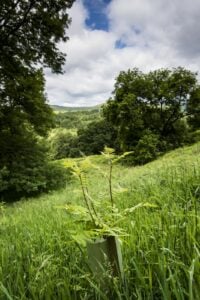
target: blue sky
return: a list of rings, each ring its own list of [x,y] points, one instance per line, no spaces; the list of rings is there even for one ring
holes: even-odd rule
[[[62,75],[56,75],[47,70],[46,73],[46,90],[50,103],[59,105],[70,106],[87,106],[99,104],[105,102],[111,95],[114,86],[115,80],[120,71],[136,67],[146,72],[160,68],[183,66],[194,71],[199,71],[200,61],[200,33],[199,29],[200,9],[200,0],[152,0],[76,0],[69,12],[72,19],[72,23],[67,33],[70,39],[66,44],[60,44],[60,49],[67,54],[67,59],[64,68],[66,73]]]
[[[109,31],[109,22],[108,17],[106,13],[106,9],[111,0],[84,0],[83,3],[83,4],[88,11],[88,15],[89,15],[85,22],[87,26],[93,30],[102,30]]]

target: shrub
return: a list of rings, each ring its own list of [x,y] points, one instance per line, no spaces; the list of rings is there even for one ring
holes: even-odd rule
[[[48,158],[47,153],[47,149],[46,145],[43,140],[37,138],[29,133],[27,140],[26,137],[26,133],[24,133],[23,142],[20,137],[18,147],[10,152],[10,155],[12,155],[12,159],[8,160],[0,160],[0,198],[7,202],[11,202],[19,199],[22,197],[26,197],[36,195],[42,192],[48,191],[62,187],[66,183],[65,173],[65,169],[60,166],[56,163],[51,163]]]
[[[68,157],[70,157],[71,149],[77,138],[68,130],[64,128],[57,128],[52,130],[47,140],[50,148],[50,156],[54,159],[60,159]]]
[[[188,134],[187,144],[191,144],[196,143],[200,141],[200,130],[195,130],[197,131],[191,132]]]
[[[46,184],[44,190],[46,192],[58,189],[63,188],[66,186],[66,182],[68,178],[69,180],[70,175],[68,171],[58,162],[49,162],[45,170]]]
[[[148,131],[139,141],[135,148],[134,154],[134,164],[142,164],[142,165],[151,161],[155,159],[158,155],[158,145],[159,141],[158,136]]]
[[[102,121],[97,121],[90,123],[87,127],[82,129],[78,131],[78,143],[77,148],[79,148],[81,152],[82,152],[87,155],[95,154],[99,154],[103,151],[105,146],[111,147],[116,149],[117,151],[116,139],[117,135],[116,131],[112,125],[104,120],[100,120]]]
[[[158,135],[155,134],[148,130],[147,130],[137,144],[133,149],[133,154],[131,154],[125,157],[122,162],[127,165],[142,165],[156,159],[159,153],[158,149],[159,141]]]

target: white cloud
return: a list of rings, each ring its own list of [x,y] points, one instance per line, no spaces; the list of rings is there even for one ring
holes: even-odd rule
[[[121,70],[127,70],[128,68],[139,67],[141,70],[146,71],[162,67],[175,67],[179,65],[184,66],[196,71],[199,69],[200,53],[200,33],[198,26],[200,15],[200,0],[156,0],[152,1],[146,0],[113,0],[109,6],[107,12],[110,23],[110,28],[109,32],[98,30],[91,30],[85,26],[85,20],[88,16],[88,12],[84,7],[81,0],[75,2],[70,12],[72,19],[72,24],[68,32],[70,39],[68,43],[60,45],[61,50],[67,53],[67,60],[64,68],[66,72],[64,75],[53,75],[47,72],[46,76],[47,82],[47,92],[50,103],[54,104],[75,106],[82,105],[94,105],[103,102],[108,99],[113,89],[115,78]],[[121,49],[116,49],[115,46],[116,41],[120,41],[127,46]]]
[[[152,1],[146,0],[136,0],[132,1],[128,0],[116,0],[111,3],[109,10],[109,16],[112,30],[123,39],[131,46],[138,45],[141,47],[146,44],[156,48],[159,56],[159,46],[169,48],[170,52],[176,52],[176,55],[182,55],[184,57],[190,57],[192,60],[194,55],[199,57],[200,39],[199,23],[200,15],[200,0],[171,0],[167,1],[163,0],[156,0]],[[137,34],[139,30],[141,34]]]

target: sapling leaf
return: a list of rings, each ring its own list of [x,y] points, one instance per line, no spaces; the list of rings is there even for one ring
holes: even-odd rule
[[[63,163],[64,167],[69,168],[73,168],[74,164],[74,162],[70,160],[65,160]]]
[[[115,149],[105,146],[104,149],[105,150],[101,153],[109,155],[111,154],[114,154],[115,153]]]
[[[88,231],[84,230],[84,231],[77,233],[72,234],[71,236],[73,240],[77,243],[83,245],[81,246],[86,246],[87,241],[93,238],[94,236],[94,232],[92,231]]]
[[[137,209],[139,208],[146,207],[157,208],[157,205],[151,203],[145,202],[147,203],[140,203],[132,207],[125,209],[124,212],[126,214],[131,213]]]
[[[83,171],[85,171],[92,168],[92,164],[90,160],[88,159],[90,158],[86,158],[80,162],[80,169]]]
[[[69,204],[65,205],[65,209],[66,209],[68,213],[75,215],[83,215],[83,216],[88,214],[88,212],[86,208],[82,206],[78,205],[67,205]]]
[[[121,211],[115,205],[113,194],[126,193],[128,190],[122,187],[119,184],[117,188],[113,189],[112,176],[112,170],[113,164],[133,152],[127,152],[120,156],[116,157],[114,148],[105,147],[102,155],[107,159],[109,166],[108,172],[106,172],[94,164],[87,158],[80,161],[73,162],[66,162],[66,165],[70,168],[73,175],[79,180],[85,206],[67,204],[65,207],[66,211],[74,217],[78,223],[82,222],[82,231],[77,233],[73,233],[72,236],[77,243],[86,245],[86,240],[99,236],[106,236],[110,235],[115,236],[122,236],[126,235],[125,230],[120,227],[121,223],[127,219],[127,215],[142,207],[158,207],[155,205],[147,202],[145,203],[140,203],[134,206]],[[100,194],[101,201],[94,200],[88,190],[88,186],[87,171],[93,168],[97,170],[99,174],[103,175],[107,179],[109,190],[106,200],[106,194]]]
[[[114,159],[112,161],[113,164],[118,162],[127,156],[133,153],[133,151],[128,151],[130,152],[126,152]]]
[[[115,150],[112,148],[110,148],[106,146],[104,147],[104,151],[100,153],[108,160],[111,161],[113,160],[111,159],[115,157],[114,152],[115,154]]]

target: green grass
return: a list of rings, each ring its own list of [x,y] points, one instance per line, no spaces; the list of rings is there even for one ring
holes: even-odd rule
[[[141,202],[148,202],[156,204],[157,208],[143,208],[136,210],[122,226],[128,234],[123,240],[122,249],[126,281],[124,285],[105,273],[105,282],[107,282],[107,289],[99,287],[88,268],[86,249],[74,243],[71,238],[70,229],[76,229],[79,233],[81,225],[74,223],[62,208],[65,203],[82,203],[80,189],[76,180],[68,183],[65,190],[43,196],[37,199],[25,200],[0,210],[0,299],[149,299],[153,300],[160,299],[200,300],[200,155],[200,142],[190,147],[176,150],[145,166],[133,168],[115,165],[113,175],[114,185],[126,188],[126,192],[115,196],[116,205],[120,208],[127,208]],[[99,174],[96,169],[88,173],[89,181],[89,190],[95,199],[104,199],[108,194],[108,185],[104,177]],[[100,156],[92,156],[91,160],[106,169],[106,165]]]

